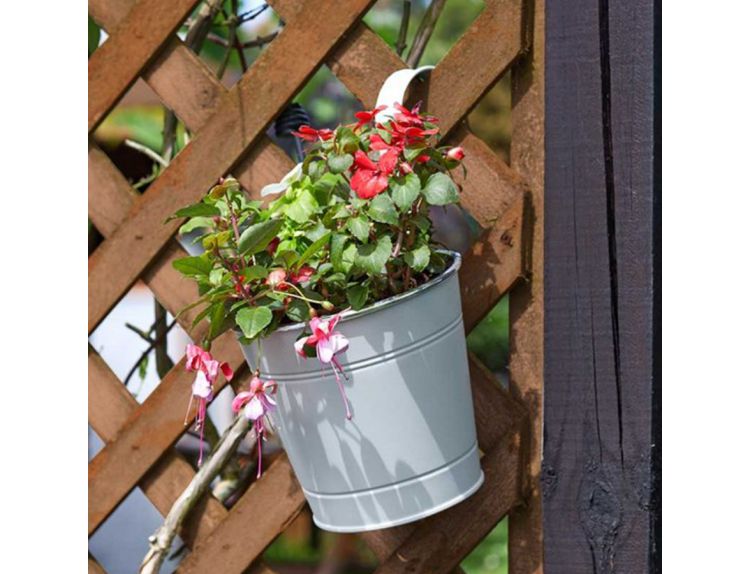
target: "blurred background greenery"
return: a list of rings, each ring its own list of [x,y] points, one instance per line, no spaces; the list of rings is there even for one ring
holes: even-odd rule
[[[134,186],[144,192],[161,167],[153,156],[163,156],[165,111],[158,98],[140,79],[96,131],[94,135],[96,141]],[[376,561],[368,549],[356,538],[323,532],[314,527],[306,511],[267,550],[265,558],[276,566],[279,572],[317,572],[321,574],[371,572]],[[314,127],[334,127],[340,123],[349,123],[361,105],[324,65],[313,76],[294,99],[308,111]],[[506,77],[488,91],[467,118],[472,131],[481,138],[501,157],[507,161],[509,154],[510,128],[510,86]],[[249,47],[243,50],[244,63],[236,51],[226,49],[230,33],[226,15],[231,14],[232,2],[227,0],[223,10],[215,19],[208,37],[199,50],[200,57],[214,70],[222,70],[222,81],[229,87],[242,76],[243,67],[252,65],[265,46]],[[481,0],[446,0],[419,64],[437,64],[471,25],[484,7]],[[469,348],[505,382],[508,354],[508,304],[504,298],[468,337]],[[503,520],[461,564],[468,574],[498,574],[507,572],[507,523]],[[237,28],[236,35],[242,43],[252,42],[263,43],[283,26],[276,14],[259,0],[239,1],[238,13],[254,14]],[[397,43],[405,4],[404,0],[379,0],[365,17],[365,22],[393,48]],[[412,0],[405,55],[430,4],[430,0]],[[89,54],[102,42],[106,41],[106,35],[89,18]],[[178,152],[189,140],[189,134],[178,120],[174,147]],[[276,138],[272,129],[268,134],[287,150],[291,151],[291,142]],[[96,244],[95,239],[89,242],[92,250]]]

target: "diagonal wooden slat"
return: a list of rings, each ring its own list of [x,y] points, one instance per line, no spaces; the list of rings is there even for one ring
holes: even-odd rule
[[[315,70],[338,40],[374,0],[354,0],[344,5],[330,0],[313,3],[300,2],[298,17],[307,22],[307,26],[290,27],[284,30],[261,55],[234,88],[223,98],[212,120],[204,126],[151,186],[147,195],[139,200],[128,220],[96,250],[89,260],[89,333],[97,325],[154,258],[179,226],[179,221],[163,224],[164,220],[178,208],[198,199],[215,180],[217,176],[230,170],[273,118],[284,106]]]
[[[88,574],[107,574],[105,570],[101,566],[90,554],[88,560]]]
[[[106,155],[89,141],[88,163],[89,167],[88,185],[89,189],[89,216],[96,227],[104,237],[108,237],[126,219],[138,196]],[[172,260],[187,255],[175,240],[171,240],[159,256],[157,265],[151,267],[143,278],[158,300],[175,316],[182,309],[197,299],[198,294],[196,286],[183,278],[171,265]],[[189,330],[193,319],[199,310],[193,309],[180,315],[177,319],[184,329]],[[202,334],[199,329],[192,332],[196,339]]]
[[[160,0],[139,0],[117,28],[110,35],[103,45],[96,50],[88,61],[89,88],[88,93],[88,132],[92,132],[137,78],[140,72],[150,61],[164,43],[179,27],[199,0],[174,0],[170,2],[164,2]]]

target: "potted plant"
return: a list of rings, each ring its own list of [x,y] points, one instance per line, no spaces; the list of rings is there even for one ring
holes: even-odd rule
[[[331,130],[302,127],[296,135],[310,143],[306,158],[279,183],[266,186],[263,195],[278,195],[268,204],[248,199],[234,179],[223,179],[199,202],[174,214],[208,230],[199,239],[206,252],[174,261],[175,268],[198,283],[201,309],[195,320],[210,322],[205,341],[188,349],[188,368],[198,373],[192,394],[198,399],[198,424],[219,372],[231,378],[232,372],[209,354],[211,340],[234,328],[253,375],[250,387],[237,395],[232,407],[252,420],[260,448],[269,423],[276,427],[319,526],[332,531],[353,532],[389,527],[419,519],[460,502],[478,489],[484,479],[479,464],[457,273],[462,257],[433,243],[430,207],[458,203],[460,193],[449,172],[461,165],[463,150],[436,146],[438,120],[397,103],[356,114],[357,122]]]

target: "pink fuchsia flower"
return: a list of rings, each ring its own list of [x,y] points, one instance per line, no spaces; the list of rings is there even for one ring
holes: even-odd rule
[[[235,376],[229,363],[216,361],[209,352],[194,344],[189,344],[186,349],[186,371],[191,372],[197,372],[196,377],[192,385],[191,397],[185,417],[185,425],[188,424],[194,398],[198,400],[198,408],[195,416],[196,422],[196,428],[200,433],[200,445],[198,465],[202,465],[203,455],[205,422],[207,414],[207,405],[213,398],[213,386],[221,372],[228,382]]]
[[[314,348],[318,359],[322,363],[331,365],[346,411],[346,418],[350,420],[352,416],[346,395],[339,374],[348,379],[336,355],[347,350],[350,341],[342,334],[334,329],[340,319],[340,313],[328,319],[323,319],[316,317],[310,320],[311,335],[297,340],[294,345],[296,351],[301,357],[308,358],[304,347]]]
[[[387,152],[380,157],[377,164],[370,159],[362,150],[356,150],[353,169],[355,170],[350,182],[350,186],[360,199],[371,199],[384,191],[388,186],[388,176],[395,168],[398,158],[398,154],[391,151]]]
[[[265,416],[276,409],[276,403],[271,396],[276,393],[277,385],[274,380],[263,381],[256,375],[251,379],[249,391],[240,392],[232,402],[232,409],[236,414],[243,410],[243,415],[253,422],[253,427],[256,433],[258,456],[258,465],[257,477],[260,478],[262,471],[262,442],[266,437]]]
[[[446,154],[446,158],[456,161],[461,161],[465,157],[465,153],[462,147],[454,147],[448,150]]]
[[[306,125],[299,127],[299,131],[292,131],[291,133],[297,137],[306,141],[315,141],[318,139],[325,141],[331,139],[334,134],[332,130],[328,129],[322,129],[318,130]]]

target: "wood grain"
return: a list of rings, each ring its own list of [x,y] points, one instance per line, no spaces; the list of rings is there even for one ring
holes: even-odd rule
[[[159,49],[179,27],[199,0],[174,0],[167,2],[156,0],[139,0],[103,44],[93,53],[88,62],[89,87],[88,92],[88,133],[93,131],[137,78],[140,72],[156,54]]]
[[[541,484],[542,407],[544,351],[544,187],[545,175],[544,166],[545,108],[544,93],[545,31],[544,19],[545,1],[540,0],[528,4],[524,19],[526,25],[525,32],[530,39],[532,48],[514,66],[511,73],[511,104],[512,108],[511,167],[518,171],[527,183],[524,242],[529,259],[527,280],[516,285],[510,294],[510,391],[523,404],[528,415],[523,454],[527,471],[524,486],[524,504],[514,508],[509,517],[509,574],[540,574],[544,569]]]
[[[652,439],[653,409],[656,372],[654,350],[655,304],[655,245],[654,96],[656,81],[654,67],[654,3],[642,1],[626,3],[563,0],[548,5],[547,109],[545,243],[545,433],[543,478],[544,496],[545,568],[548,573],[641,573],[662,571],[652,541],[658,508],[652,504],[655,464]]]

